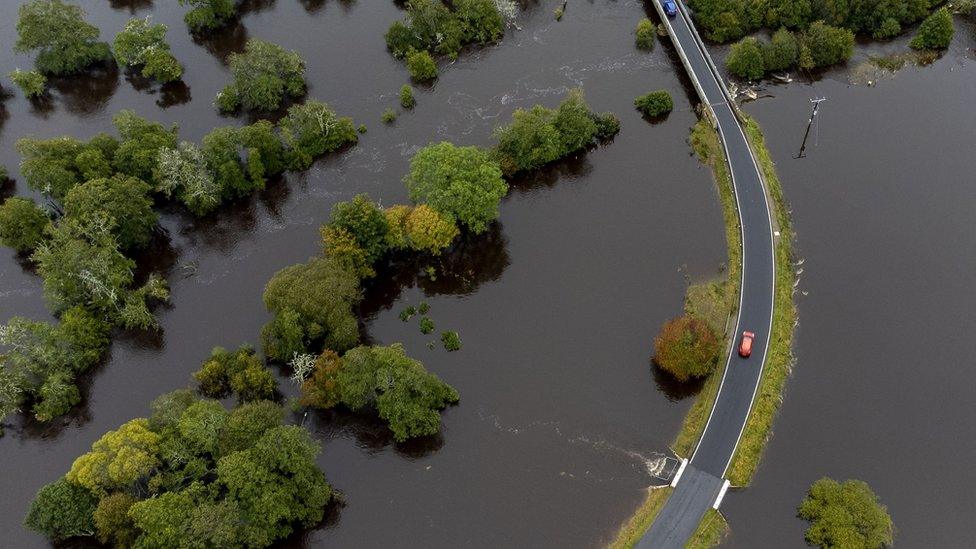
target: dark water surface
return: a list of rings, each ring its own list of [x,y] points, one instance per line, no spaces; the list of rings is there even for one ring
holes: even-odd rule
[[[763,128],[793,213],[803,271],[798,298],[800,317],[795,349],[798,360],[772,440],[751,488],[730,494],[723,507],[733,530],[729,547],[801,547],[806,523],[795,518],[795,510],[810,484],[822,476],[865,479],[888,507],[897,530],[895,540],[899,547],[973,547],[976,438],[976,362],[976,291],[976,111],[973,107],[976,78],[974,24],[957,18],[954,45],[940,60],[926,68],[907,67],[873,87],[848,85],[848,76],[858,63],[852,60],[848,70],[831,71],[815,84],[797,83],[768,89],[775,97],[746,105]],[[825,95],[817,145],[807,149],[807,157],[795,161],[810,108],[809,99]],[[907,51],[902,40],[860,54]]]
[[[443,433],[437,438],[399,446],[373,419],[337,414],[310,416],[308,421],[325,448],[319,461],[334,485],[345,493],[347,505],[295,544],[346,546],[595,546],[607,540],[643,497],[643,488],[652,482],[646,463],[664,452],[691,400],[672,401],[657,385],[647,365],[653,335],[664,320],[679,313],[686,280],[716,275],[725,255],[721,213],[709,173],[691,155],[685,139],[695,119],[685,83],[676,75],[667,47],[646,55],[634,49],[632,29],[645,10],[639,1],[574,3],[560,23],[554,21],[550,6],[531,2],[500,46],[468,53],[443,70],[435,87],[418,91],[418,106],[386,128],[378,120],[408,77],[405,68],[386,53],[382,32],[403,13],[389,0],[248,2],[240,26],[196,42],[188,36],[176,1],[81,2],[109,41],[129,17],[149,16],[170,26],[168,39],[186,68],[184,84],[162,88],[116,69],[57,81],[50,101],[32,104],[18,94],[3,101],[0,117],[0,161],[19,179],[14,141],[25,135],[86,137],[111,128],[111,115],[124,107],[161,122],[180,124],[180,138],[198,142],[212,127],[247,123],[247,117],[221,117],[210,102],[229,79],[223,59],[255,36],[298,50],[308,62],[309,94],[370,127],[360,144],[203,221],[173,210],[162,217],[171,238],[155,247],[145,260],[165,272],[172,288],[172,305],[160,311],[161,334],[117,334],[108,363],[90,376],[84,406],[64,425],[46,427],[16,422],[0,441],[0,528],[9,547],[44,547],[46,541],[19,526],[36,489],[60,476],[99,436],[129,419],[146,415],[151,398],[184,385],[213,347],[255,342],[267,315],[260,300],[263,285],[276,270],[318,253],[318,229],[334,203],[365,191],[386,205],[407,200],[401,180],[413,151],[433,140],[490,146],[492,129],[508,120],[514,108],[556,104],[570,87],[583,86],[594,109],[618,113],[624,130],[613,142],[516,183],[488,235],[467,241],[444,259],[456,276],[429,281],[406,268],[383,273],[363,304],[367,338],[380,344],[402,341],[410,353],[460,391],[462,402],[444,414]],[[47,319],[38,278],[7,249],[0,250],[0,322],[16,314]],[[465,346],[458,354],[428,349],[415,323],[401,323],[398,311],[426,299],[439,329],[459,330]],[[663,123],[647,124],[631,106],[634,96],[658,88],[671,90],[677,108]],[[0,71],[30,67],[31,57],[12,55],[16,2],[0,5]],[[3,194],[31,194],[21,180]]]

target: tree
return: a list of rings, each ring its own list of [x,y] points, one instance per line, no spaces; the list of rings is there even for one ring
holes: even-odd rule
[[[350,201],[336,203],[332,209],[330,220],[326,228],[332,228],[347,231],[355,240],[357,245],[365,252],[367,261],[370,265],[380,258],[386,251],[386,237],[389,230],[389,226],[382,209],[375,203],[370,200],[368,194],[358,194]]]
[[[211,356],[193,376],[200,384],[199,390],[202,394],[214,398],[222,398],[232,391],[236,393],[242,402],[272,398],[277,388],[277,382],[271,373],[263,365],[250,346],[244,345],[233,353],[218,347],[213,350]]]
[[[494,152],[504,173],[510,175],[520,171],[534,169],[563,157],[594,143],[596,139],[608,138],[619,131],[619,121],[611,114],[598,115],[589,110],[581,90],[573,89],[555,110],[538,105],[527,111],[519,109],[514,112],[512,123],[496,130],[495,134],[499,142]]]
[[[241,404],[231,412],[220,434],[219,447],[221,457],[251,447],[269,430],[281,425],[284,417],[284,411],[281,406],[265,399]]]
[[[121,173],[136,177],[152,185],[159,183],[154,179],[159,157],[159,151],[165,148],[177,148],[177,128],[175,124],[168,129],[158,122],[151,122],[137,115],[132,110],[121,110],[112,119],[120,137],[120,142],[112,160],[113,167]]]
[[[293,309],[285,307],[275,312],[272,320],[262,328],[262,347],[268,359],[281,363],[285,363],[295,355],[305,352],[308,343],[307,330],[300,314]]]
[[[451,3],[454,9],[450,9],[440,0],[413,0],[407,4],[407,17],[405,21],[394,22],[385,35],[387,46],[395,57],[404,57],[412,50],[419,50],[456,57],[464,45],[473,43],[486,44],[499,39],[503,35],[505,22],[495,0],[457,0]]]
[[[104,133],[94,136],[87,144],[67,136],[44,140],[25,138],[18,140],[16,147],[23,158],[21,165],[21,171],[29,186],[57,200],[61,200],[72,187],[90,179],[113,175],[110,160],[114,158],[119,142]]]
[[[361,298],[358,276],[331,258],[312,258],[305,264],[294,265],[277,272],[267,284],[263,298],[267,309],[276,315],[285,314],[290,310],[297,314],[296,324],[301,328],[304,342],[311,343],[324,340],[327,348],[345,350],[355,345],[359,338],[358,321],[351,309]],[[282,357],[279,352],[271,353],[267,343],[270,339],[265,337],[265,350],[269,357],[273,355],[279,360],[290,360],[292,355]]]
[[[200,32],[215,29],[225,25],[236,13],[236,0],[179,0],[179,4],[192,7],[184,16],[184,20],[192,32]]]
[[[99,499],[86,488],[70,482],[62,478],[41,488],[32,502],[24,523],[29,528],[43,534],[56,541],[60,541],[79,536],[91,536],[94,532],[93,514]]]
[[[779,71],[789,69],[797,64],[799,51],[798,43],[795,35],[784,27],[773,34],[771,42],[762,45],[762,55],[764,71]]]
[[[848,480],[841,483],[829,478],[823,478],[812,484],[807,495],[798,508],[798,516],[811,523],[805,534],[806,541],[810,544],[826,548],[838,547],[865,548],[873,549],[890,546],[893,542],[893,524],[885,506],[880,503],[877,497],[865,482],[857,480]]]
[[[177,196],[191,212],[197,215],[205,215],[217,207],[221,201],[221,188],[207,168],[202,152],[194,144],[184,141],[176,148],[163,148],[159,150],[155,177],[157,190],[167,196]]]
[[[809,54],[808,62],[813,65],[805,68],[822,67],[828,66],[846,61],[853,54],[854,36],[850,30],[826,25],[820,20],[811,25],[803,35],[801,40]],[[801,66],[803,65],[801,55]]]
[[[296,51],[287,51],[275,44],[257,39],[251,39],[246,43],[244,52],[231,55],[229,61],[230,69],[235,81],[222,89],[215,102],[222,111],[231,111],[241,107],[251,110],[269,111],[278,109],[285,98],[293,98],[301,96],[305,91],[305,63]]]
[[[60,0],[33,0],[19,7],[19,17],[17,25],[18,38],[13,49],[19,53],[26,53],[33,50],[40,50],[34,64],[41,73],[58,75],[69,74],[83,70],[95,63],[106,60],[111,56],[108,44],[96,41],[100,34],[98,28],[84,21],[85,12],[78,6],[73,4],[66,4]]]
[[[358,137],[351,118],[339,118],[327,104],[316,100],[308,100],[303,104],[290,107],[287,114],[279,123],[282,143],[285,147],[288,160],[288,167],[292,169],[307,169],[314,158],[327,152],[332,152],[347,144],[358,142]]]
[[[428,373],[420,362],[407,357],[401,345],[395,344],[388,347],[358,347],[347,352],[342,359],[342,365],[336,376],[336,389],[340,402],[355,411],[370,405],[375,406],[381,418],[387,422],[396,440],[401,442],[413,437],[436,434],[440,428],[440,410],[458,401],[457,391],[432,374]]]
[[[170,46],[165,40],[167,26],[163,24],[150,24],[148,17],[144,19],[133,19],[127,22],[123,31],[116,36],[113,44],[114,56],[120,66],[142,66],[142,75],[148,78],[155,78],[162,82],[168,82],[178,80],[182,75],[182,68],[170,51]]]
[[[65,478],[70,482],[86,488],[97,494],[104,495],[110,490],[126,488],[134,482],[147,476],[159,463],[157,454],[161,436],[150,430],[147,418],[139,418],[127,422],[114,431],[109,431],[93,444],[91,451],[77,458],[73,463]]]
[[[726,66],[730,72],[742,78],[750,80],[756,80],[760,78],[765,74],[765,70],[762,50],[759,41],[752,37],[747,37],[732,45],[728,56],[726,60]]]
[[[412,210],[411,206],[401,205],[395,205],[384,210],[384,214],[387,220],[388,227],[387,240],[386,244],[389,249],[398,250],[406,248],[409,244],[407,239],[406,226],[406,220]]]
[[[454,15],[460,23],[462,39],[463,43],[488,44],[501,38],[504,33],[505,23],[495,0],[455,0],[452,2],[454,9]]]
[[[342,358],[332,350],[325,350],[316,359],[312,375],[304,381],[301,387],[301,394],[300,403],[304,406],[310,406],[314,408],[328,409],[334,407],[340,403],[340,397],[337,386],[338,380],[338,374],[342,367]]]
[[[104,544],[110,544],[117,547],[131,547],[138,533],[133,522],[128,513],[133,504],[138,501],[134,496],[123,492],[116,492],[102,498],[99,502],[93,514],[94,523],[99,541]]]
[[[792,29],[803,28],[807,26],[811,22],[812,12],[812,8],[810,0],[768,0],[768,7],[766,17],[766,26],[770,28],[784,27]]]
[[[644,18],[639,21],[635,30],[636,44],[639,48],[647,50],[653,49],[656,35],[656,27],[648,18]]]
[[[28,71],[23,71],[18,68],[8,74],[8,76],[22,91],[27,98],[36,98],[42,96],[46,90],[45,88],[47,80],[45,76],[36,70]]]
[[[948,48],[954,34],[952,15],[946,7],[942,7],[934,12],[922,22],[910,43],[910,47],[919,50],[942,50]]]
[[[204,137],[201,151],[208,172],[212,174],[217,185],[220,189],[220,195],[221,201],[246,196],[259,187],[263,186],[264,182],[263,177],[254,182],[249,180],[241,160],[241,149],[237,129],[232,127],[216,128]]]
[[[314,462],[319,449],[305,430],[297,426],[279,426],[265,432],[252,447],[221,458],[217,465],[217,483],[227,490],[226,501],[240,509],[239,534],[243,545],[261,547],[269,545],[275,540],[289,535],[296,523],[308,528],[322,520],[325,506],[332,500],[333,490]]]
[[[153,203],[148,194],[150,190],[150,186],[137,178],[119,174],[110,178],[93,179],[71,189],[67,194],[64,201],[65,216],[78,219],[91,215],[101,215],[113,221],[112,226],[121,248],[127,250],[142,248],[149,244],[152,231],[158,220],[158,216],[152,208]]]
[[[715,370],[721,350],[721,342],[713,330],[704,321],[685,315],[668,321],[663,327],[659,335],[655,337],[654,344],[655,355],[653,359],[654,363],[671,374],[680,381],[686,381],[693,377],[703,377]]]
[[[474,233],[485,232],[488,224],[498,217],[498,205],[508,189],[498,165],[487,152],[476,147],[458,147],[448,142],[423,147],[411,160],[410,174],[404,179],[412,201],[425,203],[439,212],[464,225]]]
[[[430,53],[425,50],[415,51],[407,53],[407,66],[411,76],[415,81],[420,82],[429,81],[437,78],[438,74],[437,66]]]
[[[444,249],[450,246],[459,233],[457,226],[451,219],[425,204],[420,204],[411,210],[405,221],[405,227],[408,241],[411,248],[422,251],[426,251],[437,255]]]
[[[46,211],[30,199],[18,197],[11,197],[4,201],[0,208],[0,243],[13,249],[20,253],[32,252],[39,244],[43,240],[45,228],[51,223]]]
[[[229,413],[220,403],[214,400],[199,400],[186,408],[176,425],[181,439],[186,442],[193,454],[214,456],[218,455],[219,438],[229,418]]]
[[[671,112],[673,108],[673,101],[671,95],[665,90],[658,90],[641,96],[637,97],[634,102],[636,108],[644,115],[650,117],[659,117],[667,114]]]

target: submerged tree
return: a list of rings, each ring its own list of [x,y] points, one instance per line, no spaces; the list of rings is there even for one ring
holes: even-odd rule
[[[878,498],[865,482],[857,480],[848,480],[841,483],[829,478],[823,478],[813,483],[798,509],[798,516],[811,523],[805,534],[806,541],[810,544],[825,548],[845,547],[875,549],[890,546],[893,542],[893,524],[885,506],[880,503]]]
[[[192,7],[185,15],[184,19],[191,31],[196,32],[215,29],[224,25],[236,15],[237,4],[236,0],[178,0],[180,5]]]
[[[33,251],[43,239],[45,228],[50,222],[47,212],[30,199],[19,197],[10,197],[0,207],[0,244],[10,247],[20,253],[28,253]]]
[[[41,73],[60,75],[81,71],[93,64],[111,58],[111,53],[108,44],[97,41],[100,34],[98,28],[84,20],[85,12],[77,5],[65,3],[61,0],[33,0],[19,7],[19,17],[17,25],[18,38],[14,46],[16,52],[23,53],[38,49],[35,65]]]
[[[287,51],[278,45],[258,39],[249,39],[246,45],[244,52],[230,55],[230,69],[235,81],[222,90],[216,100],[217,106],[223,111],[232,111],[240,107],[247,109],[270,111],[279,108],[284,98],[295,98],[304,94],[306,85],[304,80],[305,63],[296,51]]]
[[[148,78],[154,78],[162,82],[168,82],[178,80],[182,74],[182,68],[170,51],[170,46],[165,40],[167,26],[163,24],[150,24],[148,17],[144,19],[134,19],[127,22],[124,30],[117,35],[113,43],[114,56],[119,65],[126,66],[141,66],[141,74]]]

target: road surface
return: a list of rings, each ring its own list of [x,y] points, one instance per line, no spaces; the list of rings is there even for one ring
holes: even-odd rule
[[[718,394],[701,439],[670,498],[638,545],[642,548],[683,547],[704,514],[716,501],[754,399],[766,357],[772,320],[775,273],[772,226],[769,206],[760,173],[742,129],[708,53],[693,30],[690,17],[679,1],[679,14],[667,19],[659,5],[657,9],[669,27],[670,36],[703,102],[707,104],[714,115],[730,167],[741,225],[743,247],[740,303],[734,335]],[[755,333],[752,357],[746,359],[739,356],[737,351],[740,334],[747,330]]]

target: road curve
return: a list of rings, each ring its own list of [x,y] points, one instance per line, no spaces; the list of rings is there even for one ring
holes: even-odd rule
[[[665,16],[658,0],[654,0],[656,7],[668,27],[672,41],[702,100],[712,112],[728,159],[741,225],[743,251],[740,301],[735,330],[721,384],[703,434],[673,493],[637,546],[641,548],[683,547],[694,532],[704,513],[713,506],[724,482],[724,478],[751,409],[766,358],[772,322],[775,276],[774,243],[770,210],[759,169],[720,76],[696,31],[684,6],[678,0],[679,12],[673,19]],[[745,329],[756,334],[751,358],[745,359],[737,354],[738,338]]]

